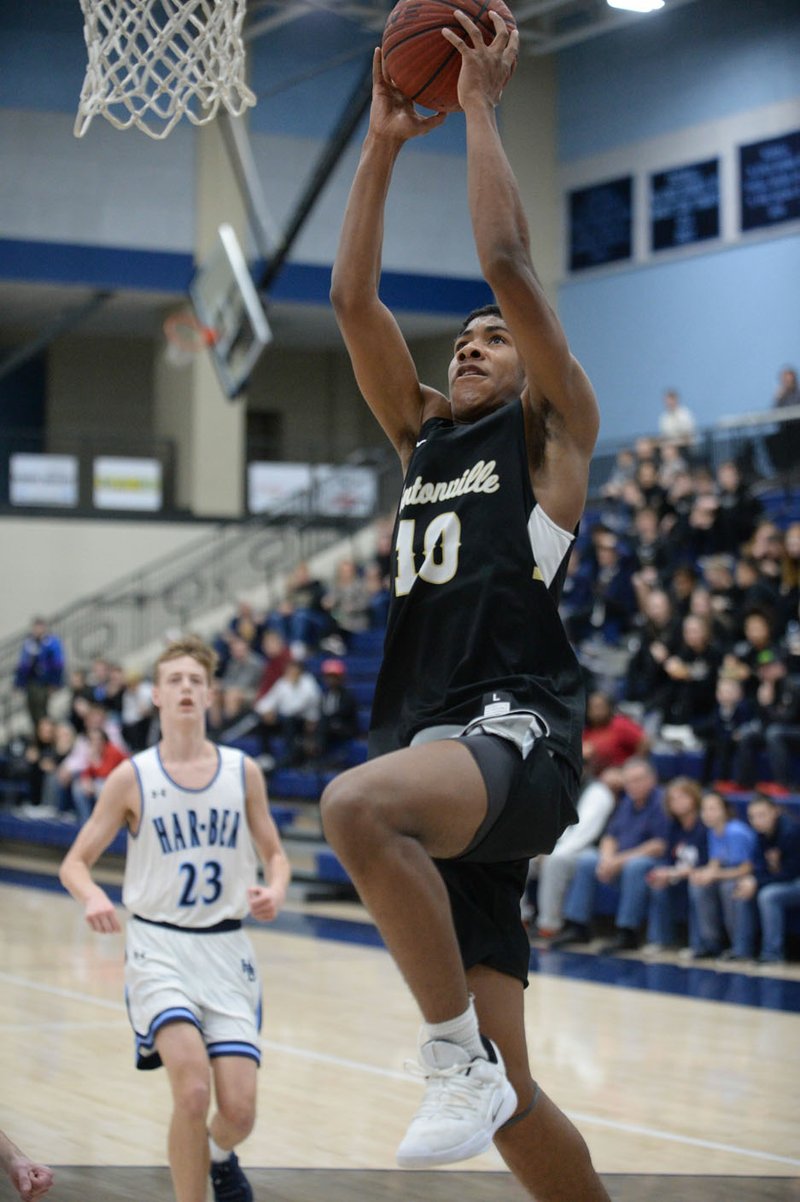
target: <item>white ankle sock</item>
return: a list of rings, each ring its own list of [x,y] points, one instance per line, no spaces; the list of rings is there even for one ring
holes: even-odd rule
[[[432,1040],[445,1040],[464,1048],[472,1058],[487,1058],[485,1049],[482,1043],[472,996],[470,996],[467,1010],[455,1018],[439,1023],[423,1023],[419,1043],[426,1043]]]
[[[212,1162],[218,1163],[226,1161],[231,1154],[229,1150],[225,1150],[219,1147],[209,1135],[208,1139],[210,1155]]]

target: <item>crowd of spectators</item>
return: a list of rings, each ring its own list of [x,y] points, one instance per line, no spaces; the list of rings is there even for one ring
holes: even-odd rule
[[[638,721],[657,749],[670,746],[704,753],[698,774],[702,784],[720,781],[750,789],[759,784],[781,796],[797,788],[800,751],[800,519],[780,525],[768,516],[733,460],[712,469],[698,460],[696,450],[641,438],[634,448],[621,451],[597,505],[590,510],[566,579],[561,612],[591,684],[610,694],[613,704]]]
[[[600,953],[642,949],[652,955],[677,946],[686,960],[780,961],[786,957],[786,912],[800,906],[800,816],[780,806],[800,785],[800,513],[773,521],[736,461],[723,462],[713,470],[700,456],[690,415],[683,413],[676,393],[666,393],[662,440],[644,439],[621,451],[597,502],[589,506],[565,584],[561,613],[585,670],[588,692],[583,784],[576,825],[567,829],[551,855],[533,861],[523,913],[541,945],[554,947],[587,942]],[[599,939],[597,901],[604,886],[613,927]],[[732,797],[750,797],[746,821],[732,810]]]
[[[219,742],[238,743],[257,756],[266,773],[285,767],[332,771],[346,764],[351,745],[363,731],[359,703],[347,680],[347,654],[354,635],[368,630],[383,632],[388,610],[388,530],[381,530],[376,554],[363,565],[342,557],[328,581],[313,578],[307,563],[299,563],[289,575],[282,599],[262,614],[246,598],[239,601],[224,629],[213,640],[219,659],[207,724],[209,736]],[[160,733],[149,680],[99,656],[87,668],[66,666],[62,645],[42,618],[36,617],[20,652],[14,683],[25,695],[30,721],[30,734],[15,734],[2,752],[2,772],[24,801],[24,814],[82,823],[88,817],[102,783],[120,760],[154,743]]]
[[[576,825],[567,829],[552,854],[533,861],[524,912],[533,933],[552,947],[592,938],[599,886],[611,887],[614,898],[613,929],[595,950],[658,952],[681,942],[689,960],[717,956],[773,962],[785,957],[785,914],[800,903],[800,823],[778,805],[800,786],[800,516],[773,521],[733,460],[712,468],[701,460],[691,420],[672,391],[665,394],[664,435],[622,450],[597,500],[589,507],[569,565],[560,610],[586,675],[588,701],[584,739],[584,779]],[[214,642],[220,661],[207,721],[210,738],[238,743],[257,756],[266,774],[286,768],[338,771],[364,728],[363,710],[348,680],[351,644],[363,631],[384,631],[389,601],[389,526],[385,524],[376,555],[364,564],[342,557],[327,581],[314,576],[306,562],[293,568],[280,600],[261,613],[243,598]],[[150,682],[98,657],[87,670],[66,670],[61,644],[38,617],[21,652],[14,683],[25,692],[33,732],[7,748],[7,769],[25,781],[38,812],[85,820],[102,781],[120,760],[158,738]],[[738,791],[751,793],[747,822],[734,816],[727,799]],[[63,693],[66,673],[66,712],[54,716],[50,701]]]

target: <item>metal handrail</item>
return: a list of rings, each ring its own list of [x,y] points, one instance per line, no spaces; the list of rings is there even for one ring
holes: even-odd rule
[[[99,592],[79,599],[48,617],[48,623],[61,640],[68,666],[87,666],[98,656],[123,663],[170,634],[199,626],[246,591],[264,588],[267,592],[299,562],[310,558],[371,524],[376,518],[322,518],[315,513],[313,489],[293,496],[269,516],[222,522],[183,548],[164,555],[142,568],[131,572]],[[13,687],[13,675],[27,630],[0,640],[0,724],[7,732],[25,711],[24,696]],[[378,492],[382,503],[392,465],[385,461],[372,463],[378,477]]]

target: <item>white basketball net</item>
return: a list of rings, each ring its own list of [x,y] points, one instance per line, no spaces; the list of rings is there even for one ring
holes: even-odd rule
[[[102,115],[120,130],[135,126],[154,139],[164,139],[184,114],[197,126],[214,119],[221,103],[235,117],[257,101],[245,82],[245,52],[241,34],[247,0],[80,0],[84,18],[84,35],[89,57],[74,129],[76,137],[83,137],[95,115]]]

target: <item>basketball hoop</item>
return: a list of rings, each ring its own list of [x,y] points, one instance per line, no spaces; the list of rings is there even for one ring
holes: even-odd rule
[[[183,309],[169,315],[164,321],[163,326],[166,343],[165,353],[167,361],[173,366],[181,368],[190,366],[201,349],[213,347],[218,339],[217,332],[201,322],[191,310]]]
[[[102,115],[119,130],[135,126],[157,141],[166,137],[184,113],[195,126],[212,121],[221,105],[236,117],[257,101],[245,81],[245,53],[241,34],[247,0],[80,0],[84,18],[84,36],[89,57],[74,128],[75,137],[84,137],[94,116]]]

